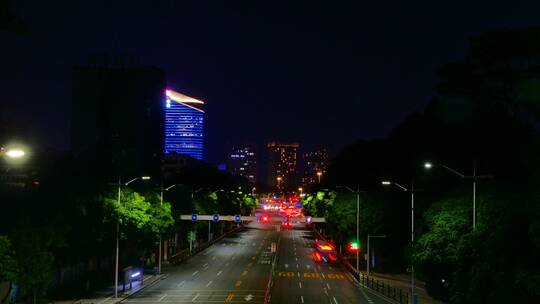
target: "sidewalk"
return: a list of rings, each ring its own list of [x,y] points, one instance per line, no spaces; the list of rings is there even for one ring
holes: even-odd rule
[[[68,301],[57,301],[52,303],[59,304],[113,304],[118,303],[124,300],[128,297],[142,290],[147,287],[152,285],[158,281],[166,277],[165,273],[158,275],[145,275],[141,285],[141,281],[133,282],[131,290],[127,285],[125,291],[123,291],[123,285],[119,285],[118,290],[118,298],[114,298],[114,286],[111,286],[106,289],[96,292],[93,297],[83,299]]]

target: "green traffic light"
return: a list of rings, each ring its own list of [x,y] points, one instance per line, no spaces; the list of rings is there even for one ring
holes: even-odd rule
[[[353,250],[358,250],[359,248],[359,243],[357,242],[351,242],[350,245],[350,249]]]

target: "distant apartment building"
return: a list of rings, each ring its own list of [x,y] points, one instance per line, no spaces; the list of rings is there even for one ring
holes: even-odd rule
[[[295,189],[299,181],[298,178],[298,150],[300,146],[298,143],[287,143],[271,142],[267,144],[268,154],[268,170],[267,172],[268,176],[267,183],[271,186],[276,188],[281,191]]]
[[[177,154],[186,155],[194,158],[198,160],[203,160],[204,146],[204,102],[172,90],[166,90],[164,113],[165,118],[164,155]]]
[[[328,164],[328,154],[327,149],[321,146],[319,146],[314,149],[307,151],[302,154],[303,165],[302,174],[302,185],[309,185],[314,184],[320,182],[321,178],[326,175]]]
[[[229,172],[242,176],[246,178],[252,183],[256,183],[257,181],[256,174],[257,176],[257,164],[255,150],[252,145],[238,145],[233,147],[228,157],[227,166]]]
[[[142,174],[154,175],[159,174],[163,152],[163,98],[166,86],[165,74],[161,69],[153,67],[128,66],[107,62],[103,62],[97,65],[75,67],[73,71],[72,92],[73,112],[72,117],[71,138],[72,148],[76,158],[84,161],[88,165],[86,169],[100,176],[114,177],[123,176],[136,176]]]

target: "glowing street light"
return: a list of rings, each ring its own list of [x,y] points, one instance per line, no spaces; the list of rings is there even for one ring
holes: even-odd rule
[[[119,218],[116,224],[116,246],[115,269],[115,292],[114,294],[115,298],[118,298],[118,287],[119,265],[119,233],[120,235]],[[152,178],[148,176],[141,176],[132,179],[126,183],[122,183],[121,181],[121,177],[119,177],[118,182],[118,205],[122,204],[121,203],[121,186],[126,186],[135,181],[140,179],[143,180],[149,180]]]
[[[473,216],[472,214],[473,220],[473,232],[477,231],[476,230],[476,180],[478,179],[482,179],[491,178],[494,176],[488,175],[477,175],[476,172],[476,161],[474,161],[473,166],[473,174],[472,176],[468,176],[443,164],[437,163],[438,164],[433,164],[429,162],[425,162],[424,164],[424,168],[426,169],[430,169],[435,165],[439,166],[437,167],[442,167],[463,179],[472,179],[473,181]]]
[[[300,192],[300,196],[302,196],[303,192],[303,188],[301,187],[299,187],[298,190]]]
[[[10,158],[21,158],[25,156],[25,151],[21,149],[10,149],[5,152],[5,155]]]
[[[319,171],[319,172],[316,173],[318,177],[318,181],[320,184],[321,180],[321,177],[323,173]]]
[[[381,184],[386,186],[393,185],[397,187],[406,192],[410,192],[411,194],[411,244],[414,244],[414,194],[415,192],[413,183],[410,188],[407,188],[395,182],[387,181],[389,180],[385,180],[381,182]],[[415,277],[414,272],[414,266],[411,260],[411,289],[412,303],[416,303]]]

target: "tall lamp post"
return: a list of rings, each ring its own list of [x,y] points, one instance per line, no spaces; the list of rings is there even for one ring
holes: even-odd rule
[[[395,182],[387,181],[382,181],[381,184],[387,186],[394,185],[402,190],[406,192],[410,192],[411,194],[411,245],[415,244],[414,243],[414,192],[415,192],[413,183],[410,188],[407,188]],[[411,259],[411,289],[412,303],[414,304],[416,303],[415,282],[414,268],[414,264]]]
[[[319,171],[316,173],[318,177],[318,183],[322,182],[321,181],[321,177],[323,173],[320,171]]]
[[[472,216],[473,220],[473,232],[476,232],[476,183],[477,179],[485,179],[492,178],[492,175],[476,175],[476,160],[473,163],[473,173],[471,176],[467,176],[464,174],[445,165],[440,163],[434,164],[430,162],[424,162],[424,169],[430,169],[435,165],[443,168],[449,171],[463,179],[472,179],[473,183],[473,212]]]
[[[159,254],[158,261],[158,273],[161,274],[162,254],[162,236],[160,231],[159,240],[159,247],[158,256]],[[164,191],[168,191],[174,187],[182,184],[174,184],[166,188],[165,189],[162,181],[161,185],[160,200],[160,206],[164,205],[163,204],[164,195]]]
[[[116,225],[116,245],[115,266],[115,298],[119,297],[118,296],[118,288],[119,266],[119,234],[120,230],[119,223],[119,218]],[[118,182],[118,203],[120,206],[121,202],[121,186],[126,186],[135,181],[140,179],[143,180],[148,180],[151,178],[148,176],[141,176],[133,179],[123,184],[122,185],[121,178],[122,177],[119,177]]]
[[[359,233],[359,228],[360,200],[360,193],[364,193],[367,191],[360,191],[359,186],[357,186],[357,190],[354,190],[349,187],[345,186],[337,186],[338,188],[342,188],[347,189],[347,190],[356,194],[357,211],[356,214],[356,236],[357,242],[360,242]],[[360,276],[359,267],[359,260],[360,250],[356,250],[356,269],[359,276]]]

